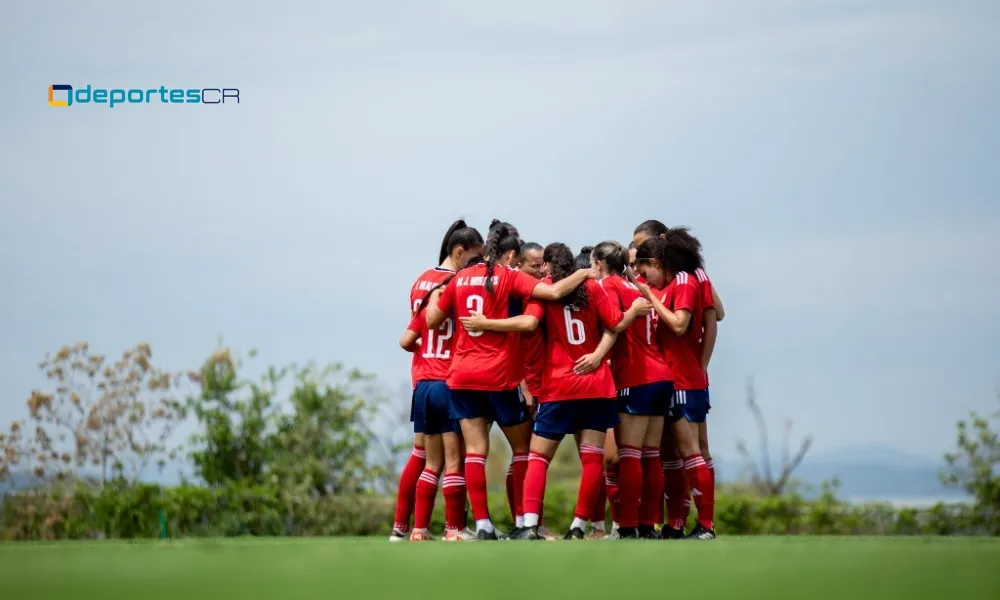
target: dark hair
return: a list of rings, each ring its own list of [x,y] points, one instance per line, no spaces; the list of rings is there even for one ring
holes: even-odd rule
[[[522,257],[529,251],[542,251],[543,247],[539,244],[535,242],[525,242],[521,247],[521,253]]]
[[[637,234],[641,232],[645,233],[652,237],[659,237],[659,236],[667,233],[668,229],[663,223],[657,220],[646,220],[634,229],[634,234]]]
[[[456,247],[461,247],[467,250],[475,246],[481,246],[483,243],[483,239],[477,230],[468,226],[464,220],[460,219],[452,224],[447,231],[443,239],[440,251],[438,264],[442,264]]]
[[[593,246],[584,246],[576,257],[575,262],[577,269],[587,269],[591,267],[591,254],[594,248]]]
[[[494,219],[487,237],[484,249],[485,263],[487,267],[485,285],[485,290],[491,294],[495,292],[492,280],[496,261],[498,257],[512,250],[520,253],[522,243],[513,226]]]
[[[562,243],[552,243],[545,247],[543,255],[545,262],[549,264],[550,272],[553,282],[557,282],[569,276],[577,270],[575,259],[571,250],[568,246]],[[581,285],[561,300],[564,305],[579,308],[585,307],[588,301],[585,286]]]
[[[500,220],[494,218],[491,222],[489,226],[489,231],[491,231],[496,227],[500,225],[505,226],[512,235],[519,238],[519,232],[516,227],[509,223],[500,221]]]
[[[694,251],[685,243],[679,240],[673,239],[669,235],[666,239],[657,237],[648,239],[639,246],[636,258],[637,262],[654,258],[658,260],[665,271],[675,273],[686,272],[693,273],[699,266],[699,258],[698,253]]]
[[[702,246],[700,242],[695,236],[691,235],[689,228],[681,226],[672,228],[667,232],[667,238],[670,243],[685,247],[689,251],[695,255],[697,264],[696,268],[704,268],[704,262],[701,253]]]
[[[604,241],[597,245],[593,252],[593,256],[595,260],[604,261],[607,265],[610,272],[617,274],[624,274],[626,266],[629,262],[629,250],[625,248],[619,243],[615,241]]]
[[[635,248],[635,245],[633,241],[630,241],[627,247],[628,250],[631,250]]]

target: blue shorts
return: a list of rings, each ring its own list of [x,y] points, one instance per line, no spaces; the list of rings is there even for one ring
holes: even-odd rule
[[[674,422],[682,417],[692,423],[704,423],[710,408],[709,396],[707,388],[701,390],[677,390],[675,393],[675,399],[671,406],[670,413],[671,418]]]
[[[529,420],[529,412],[518,388],[509,390],[493,392],[473,390],[451,390],[450,417],[455,420],[481,418],[494,422],[501,427],[509,427],[521,424]]]
[[[651,383],[624,389],[618,391],[618,411],[622,413],[639,416],[667,416],[673,394],[673,383],[669,381]]]
[[[613,399],[584,399],[540,403],[535,416],[533,434],[548,439],[558,441],[565,435],[585,430],[606,431],[619,423],[617,402]]]
[[[413,395],[413,414],[414,432],[429,435],[457,432],[457,423],[449,415],[452,392],[447,387],[445,381],[419,381]]]

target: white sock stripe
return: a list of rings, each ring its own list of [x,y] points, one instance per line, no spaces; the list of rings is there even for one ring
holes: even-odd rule
[[[513,461],[508,467],[507,471],[506,472],[507,475],[513,475],[514,470],[514,466]]]
[[[416,457],[419,458],[425,459],[426,457],[426,451],[424,450],[413,449],[411,454]]]
[[[453,487],[461,487],[465,486],[465,479],[445,479],[443,482],[442,487],[448,488]]]
[[[512,459],[512,464],[515,462],[524,462],[528,460],[530,455],[528,454],[517,454],[519,455],[514,455]]]
[[[643,449],[641,454],[642,458],[659,458],[660,454],[659,449]]]
[[[550,464],[550,459],[547,458],[541,455],[534,455],[534,454],[529,457],[529,461],[539,461],[543,462],[547,465]]]
[[[465,460],[465,464],[479,464],[486,465],[486,459],[477,457],[467,457]]]
[[[628,448],[619,448],[619,458],[629,457],[641,459],[642,454],[640,450],[636,449]]]
[[[607,477],[606,475],[605,480],[606,485],[612,486],[616,486],[618,482],[617,483],[617,478]]]
[[[709,459],[705,461],[706,466],[710,469],[713,469],[714,467],[714,463],[713,459]]]
[[[437,485],[438,481],[438,476],[425,472],[419,477],[419,480],[424,481],[435,486]]]
[[[677,460],[663,461],[662,464],[663,469],[668,470],[678,470],[683,468],[684,464],[683,460],[679,459],[675,459]]]
[[[691,469],[705,464],[704,460],[700,458],[696,458],[685,461],[684,465],[686,469]]]
[[[580,448],[580,454],[599,454],[603,455],[604,452],[602,448],[596,446],[588,445],[582,445]]]

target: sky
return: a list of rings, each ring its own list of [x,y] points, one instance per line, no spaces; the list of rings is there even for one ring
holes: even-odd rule
[[[878,444],[934,459],[954,446],[955,421],[973,410],[993,412],[1000,387],[1000,112],[1000,4],[993,1],[813,0],[467,2],[436,0],[417,2],[75,2],[5,3],[0,12],[0,424],[23,417],[30,390],[46,385],[36,365],[45,353],[79,340],[112,357],[138,342],[151,343],[156,362],[167,369],[195,369],[220,340],[240,351],[261,350],[251,368],[294,361],[339,361],[375,374],[388,389],[407,383],[410,358],[395,345],[408,320],[408,286],[435,262],[444,230],[459,216],[483,230],[494,217],[514,223],[525,239],[582,246],[608,239],[629,240],[635,225],[649,218],[691,226],[704,245],[707,269],[727,306],[712,369],[712,450],[731,455],[738,438],[757,439],[743,394],[750,375],[772,430],[792,418],[796,433],[813,435],[818,454]],[[111,88],[240,88],[240,104],[48,107],[45,94],[52,83]]]

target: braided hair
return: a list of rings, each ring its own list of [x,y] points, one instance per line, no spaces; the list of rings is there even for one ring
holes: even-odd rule
[[[550,272],[553,282],[557,282],[569,276],[578,270],[575,258],[570,248],[562,243],[552,243],[545,247],[543,255],[545,262],[549,264]],[[571,293],[560,301],[566,306],[570,306],[580,309],[587,306],[588,299],[585,286],[581,284]]]
[[[493,282],[493,275],[497,259],[501,256],[511,251],[520,252],[522,242],[518,236],[516,228],[507,223],[494,219],[491,224],[484,248],[485,263],[487,267],[485,285],[486,291],[491,294],[495,293]]]
[[[587,269],[591,267],[591,255],[594,249],[594,246],[584,246],[576,257],[575,260],[576,269]]]

